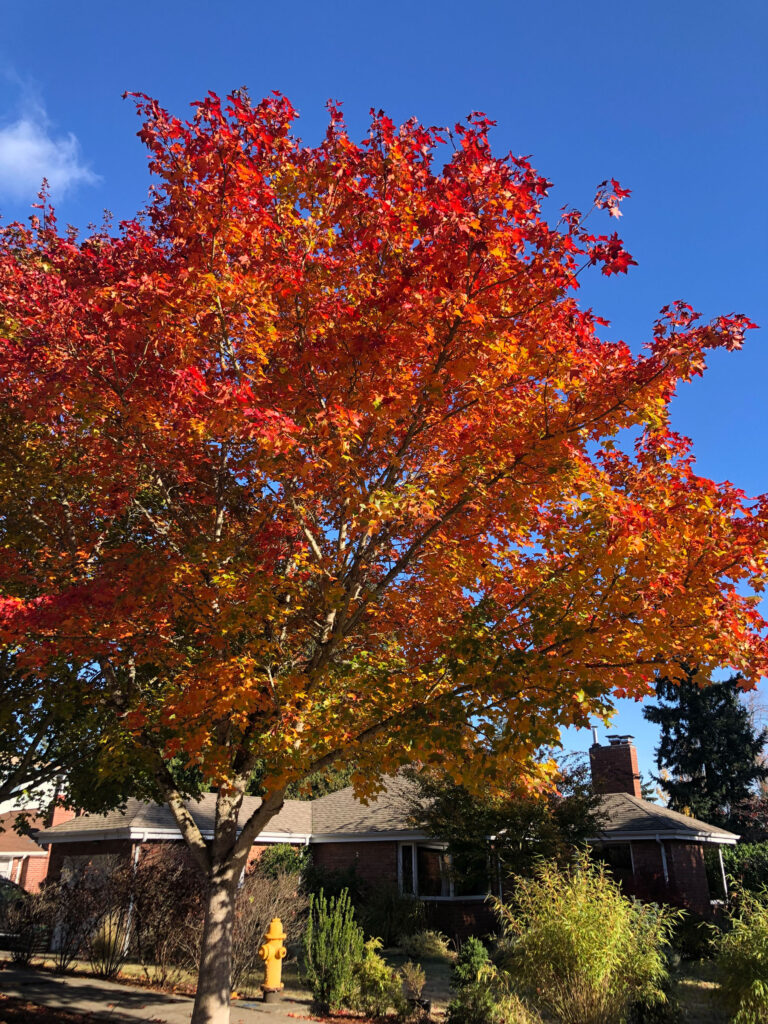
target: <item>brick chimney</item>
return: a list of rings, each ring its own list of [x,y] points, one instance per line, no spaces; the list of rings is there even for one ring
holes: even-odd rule
[[[56,800],[51,817],[51,825],[48,827],[52,827],[70,820],[76,817],[76,812],[72,809],[64,806],[60,800]]]
[[[596,742],[596,729],[594,733],[595,741],[589,750],[592,781],[594,789],[598,794],[627,793],[641,799],[640,776],[636,749],[632,741],[633,736],[608,736],[608,746],[603,746]]]

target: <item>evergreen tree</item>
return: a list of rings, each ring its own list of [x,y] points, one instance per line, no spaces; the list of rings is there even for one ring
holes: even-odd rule
[[[768,729],[756,732],[748,710],[740,700],[740,675],[735,675],[726,680],[713,682],[693,666],[683,665],[684,678],[678,681],[662,675],[656,682],[658,705],[644,708],[645,718],[661,727],[661,740],[656,752],[656,764],[660,773],[666,768],[667,777],[655,776],[669,795],[669,807],[725,828],[737,826],[735,811],[737,806],[748,798],[755,783],[768,777],[768,770],[758,759],[768,735]]]

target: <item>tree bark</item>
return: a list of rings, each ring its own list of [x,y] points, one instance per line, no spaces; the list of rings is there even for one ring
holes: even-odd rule
[[[235,904],[238,876],[231,863],[218,870],[214,869],[209,880],[197,991],[192,1015],[191,1024],[229,1024],[230,1016],[232,943]]]

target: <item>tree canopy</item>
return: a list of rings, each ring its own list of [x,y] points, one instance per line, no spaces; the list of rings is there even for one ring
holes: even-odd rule
[[[746,814],[747,803],[758,782],[768,778],[768,768],[760,759],[768,734],[768,728],[758,732],[753,725],[748,709],[741,700],[742,681],[739,675],[715,682],[697,667],[685,663],[683,680],[660,676],[656,683],[657,704],[645,707],[643,713],[648,720],[660,726],[661,735],[656,754],[657,768],[665,773],[655,777],[669,795],[669,806],[674,810],[687,812],[700,819],[740,832],[740,805]]]
[[[253,839],[280,807],[286,786],[334,763],[351,768],[361,794],[419,752],[466,776],[539,786],[536,750],[557,740],[558,729],[607,712],[613,693],[642,696],[692,648],[707,666],[723,656],[750,681],[766,669],[764,624],[748,588],[762,586],[766,556],[766,503],[696,474],[689,442],[669,429],[668,406],[677,385],[703,372],[707,349],[740,347],[750,320],[731,314],[706,323],[682,301],[665,308],[642,354],[597,334],[605,322],[577,304],[578,273],[592,264],[607,275],[626,272],[633,261],[615,233],[594,234],[575,208],[548,225],[540,206],[551,185],[525,158],[493,155],[487,135],[493,123],[478,113],[448,132],[372,113],[368,135],[356,144],[332,105],[327,133],[317,146],[304,145],[293,131],[294,109],[278,94],[256,104],[237,92],[223,102],[211,93],[187,122],[138,97],[154,183],[147,208],[135,219],[81,238],[59,228],[47,203],[30,225],[10,224],[0,234],[0,552],[0,640],[23,671],[41,674],[53,663],[88,666],[89,689],[114,717],[93,769],[130,787],[135,765],[166,799],[212,888],[210,948],[226,961],[228,895]],[[219,791],[215,840],[206,842],[183,805],[193,782]],[[262,762],[264,803],[238,834],[236,820],[248,779]],[[598,187],[594,215],[616,215],[628,191],[611,179]],[[196,1024],[221,997],[220,980],[200,983]]]
[[[575,850],[603,829],[599,796],[593,792],[588,765],[573,758],[563,758],[558,766],[557,787],[542,797],[512,792],[478,794],[455,782],[443,772],[405,769],[414,785],[409,804],[410,818],[414,825],[448,844],[456,892],[485,893],[490,867],[498,882],[507,883],[512,876],[529,876],[545,860],[556,861],[564,866],[572,861]],[[496,883],[492,891],[499,892]]]

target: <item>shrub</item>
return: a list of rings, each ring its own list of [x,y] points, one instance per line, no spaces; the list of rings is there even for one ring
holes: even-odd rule
[[[405,955],[413,958],[426,959],[439,959],[450,960],[454,959],[455,955],[450,948],[448,938],[439,931],[429,930],[424,930],[401,938],[400,947]]]
[[[111,912],[121,913],[121,905],[127,906],[126,882],[128,869],[123,858],[103,857],[97,865],[87,863],[68,867],[59,882],[47,884],[43,890],[45,911],[51,932],[51,946],[55,968],[59,972],[65,971],[76,957],[82,954],[91,957],[91,938],[95,939],[97,946],[95,961],[97,966],[101,964],[100,954],[106,950],[99,937],[102,924]]]
[[[178,981],[183,967],[195,965],[199,950],[194,945],[201,935],[204,909],[203,879],[193,868],[184,849],[172,844],[158,844],[139,858],[133,881],[132,937],[134,950],[148,980],[166,987]]]
[[[305,846],[297,847],[281,843],[267,846],[263,851],[257,863],[255,870],[261,877],[275,878],[279,875],[289,875],[303,876],[309,865],[309,848]]]
[[[487,950],[482,941],[473,936],[465,940],[460,949],[456,964],[452,972],[451,981],[451,988],[456,990],[478,981],[482,970],[490,964],[490,958]]]
[[[672,948],[683,959],[691,959],[696,960],[708,958],[714,956],[717,934],[717,928],[699,915],[687,910],[682,912],[681,918],[676,925],[672,938]]]
[[[324,868],[313,864],[310,857],[304,875],[304,887],[308,893],[318,894],[322,892],[327,898],[334,897],[338,898],[345,890],[354,907],[362,906],[368,897],[368,890],[365,884],[358,874],[354,864],[346,868],[337,870]]]
[[[419,1000],[426,983],[426,975],[420,964],[415,964],[408,960],[400,969],[403,991],[406,998],[410,1000]]]
[[[92,969],[97,976],[107,978],[114,978],[127,959],[130,922],[128,918],[127,907],[116,907],[104,914],[86,938],[85,946]]]
[[[309,914],[303,940],[302,977],[311,989],[315,1006],[321,1012],[353,1006],[358,992],[357,971],[364,955],[364,932],[355,920],[348,892],[344,891],[337,897],[327,898],[322,890],[309,896]]]
[[[424,904],[420,901],[401,894],[396,885],[385,884],[363,894],[358,904],[359,918],[368,936],[381,938],[384,947],[396,945],[404,938],[424,928]]]
[[[747,889],[757,893],[768,885],[768,841],[758,843],[740,843],[735,846],[721,848],[725,873],[732,878],[740,889]],[[719,863],[717,867],[719,876]]]
[[[9,947],[14,962],[27,965],[34,954],[47,950],[50,928],[50,916],[45,893],[42,891],[37,893],[25,894],[7,905],[2,926],[9,936]]]
[[[513,902],[509,905],[494,901],[504,935],[501,962],[512,980],[544,1014],[559,1024],[622,1024],[627,1021],[632,1003],[663,1004],[666,1000],[664,987],[669,977],[666,956],[673,928],[681,914],[652,904],[645,905],[624,896],[618,884],[610,878],[601,865],[592,865],[587,854],[582,855],[569,873],[562,873],[553,863],[542,866],[534,878],[518,878]]]
[[[277,916],[281,920],[288,944],[297,942],[302,932],[308,901],[306,896],[300,890],[300,875],[280,872],[273,876],[262,874],[260,862],[254,871],[246,875],[236,897],[233,937],[231,980],[232,987],[236,990],[242,987],[249,977],[255,974],[262,975],[263,963],[258,953],[265,933],[272,919]]]
[[[446,1024],[542,1024],[541,1019],[537,1013],[526,1005],[509,987],[508,979],[491,964],[487,962],[480,970],[477,977],[458,986],[455,996],[448,1006],[446,1014]]]
[[[369,1016],[384,1016],[391,1007],[401,1016],[405,1014],[407,1007],[400,980],[396,971],[389,966],[379,954],[382,944],[379,939],[375,938],[365,943],[362,958],[355,971],[358,992],[354,1002],[357,1008]]]
[[[718,960],[722,976],[721,991],[735,1024],[764,1024],[768,1019],[768,890],[764,889],[757,894],[742,890],[736,894],[738,908],[732,916],[730,930],[724,933],[720,941]]]

